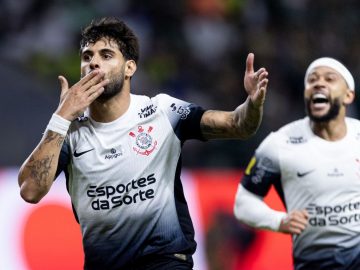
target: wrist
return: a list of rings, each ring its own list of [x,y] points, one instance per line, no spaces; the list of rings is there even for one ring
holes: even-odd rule
[[[288,220],[288,214],[284,212],[278,212],[275,218],[276,219],[275,224],[278,224],[276,225],[274,230],[279,232],[283,232],[283,229],[284,223],[285,225]]]
[[[53,131],[60,134],[64,136],[66,136],[67,133],[71,123],[72,122],[68,120],[55,113],[54,113],[51,118],[47,126],[46,131],[49,130]]]

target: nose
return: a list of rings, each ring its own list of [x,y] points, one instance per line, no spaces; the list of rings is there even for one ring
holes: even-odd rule
[[[92,70],[99,69],[100,67],[100,63],[98,57],[97,57],[94,55],[91,60],[90,63],[90,69]]]
[[[321,77],[315,82],[314,87],[315,89],[319,89],[325,87],[326,82],[324,78],[322,77]]]

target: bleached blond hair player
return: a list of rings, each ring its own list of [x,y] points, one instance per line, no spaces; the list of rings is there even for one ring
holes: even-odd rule
[[[257,149],[246,170],[237,190],[234,208],[235,216],[241,221],[251,226],[291,234],[293,241],[294,268],[298,270],[329,269],[360,269],[360,121],[346,116],[347,109],[355,97],[355,85],[353,77],[347,68],[336,59],[326,57],[317,59],[310,64],[305,74],[304,98],[307,117],[288,124],[267,136]],[[273,185],[286,207],[286,212],[273,210],[262,200]]]

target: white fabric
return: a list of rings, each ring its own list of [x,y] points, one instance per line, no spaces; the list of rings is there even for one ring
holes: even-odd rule
[[[190,138],[199,138],[200,133],[191,127],[200,125],[199,107],[161,93],[153,98],[132,94],[129,108],[120,118],[108,123],[97,122],[87,115],[81,119],[73,122],[65,140],[71,159],[68,166],[68,188],[72,203],[82,230],[86,269],[126,269],[125,264],[147,254],[156,254],[165,250],[175,251],[188,250],[195,244],[190,237],[192,227],[186,203],[176,200],[183,197],[182,189],[178,188],[180,181],[177,171],[179,164],[182,142]],[[176,207],[181,202],[181,209]]]
[[[307,117],[293,122],[270,134],[257,149],[255,154],[256,164],[247,178],[246,184],[242,179],[242,184],[249,190],[258,195],[265,193],[262,189],[266,184],[262,176],[270,174],[281,176],[281,186],[284,196],[287,211],[306,209],[309,214],[309,225],[300,235],[293,238],[294,257],[298,259],[318,259],[330,250],[357,247],[360,243],[360,129],[360,121],[350,118],[346,118],[347,135],[339,141],[327,141],[315,135],[310,128],[310,121]],[[251,212],[255,207],[251,206]]]
[[[311,71],[316,68],[322,66],[328,67],[333,69],[339,73],[345,80],[350,90],[354,91],[355,89],[355,84],[354,79],[351,73],[350,72],[343,64],[336,60],[332,58],[326,57],[321,58],[317,59],[310,64],[306,72],[305,77],[304,83],[306,84],[307,79]]]
[[[72,122],[54,113],[51,118],[47,126],[46,131],[49,130],[56,132],[64,136],[66,136],[66,135],[71,123]]]
[[[280,226],[281,220],[287,216],[286,212],[282,212],[271,209],[262,199],[262,197],[258,196],[253,193],[248,191],[240,184],[239,184],[236,196],[234,209],[234,213],[236,218],[248,225],[257,228],[268,229],[274,231],[278,231]]]

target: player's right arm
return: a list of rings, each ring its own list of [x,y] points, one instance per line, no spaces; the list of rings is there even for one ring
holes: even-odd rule
[[[289,234],[294,234],[298,235],[302,233],[306,228],[308,224],[309,216],[308,212],[304,209],[300,210],[295,210],[291,211],[281,220],[278,231],[281,232]]]
[[[245,171],[244,177],[239,185],[236,195],[234,209],[234,213],[237,219],[246,224],[253,227],[291,234],[299,234],[307,227],[309,215],[305,210],[295,210],[288,213],[272,209],[263,200],[272,186],[276,188],[278,194],[285,204],[281,178],[281,173],[278,150],[281,144],[280,143],[283,139],[281,133],[272,133],[260,145]]]
[[[21,197],[26,201],[30,203],[37,203],[45,196],[50,189],[55,177],[59,160],[60,151],[64,142],[67,131],[72,121],[79,117],[92,102],[104,91],[104,87],[109,81],[104,79],[104,74],[97,70],[92,72],[84,77],[70,88],[66,79],[60,75],[59,78],[61,85],[61,92],[60,103],[56,111],[53,115],[41,140],[35,149],[25,161],[19,170],[18,181],[20,188]]]
[[[297,235],[304,231],[308,224],[308,220],[309,216],[306,210],[294,210],[288,213],[271,209],[263,200],[263,198],[247,190],[240,183],[238,189],[236,196],[234,209],[234,213],[237,219],[246,224],[254,228],[265,229],[290,234],[295,234]]]
[[[286,217],[286,213],[284,212],[274,210],[269,207],[263,200],[263,198],[249,191],[244,187],[240,184],[239,184],[235,199],[234,212],[236,218],[240,221],[252,227],[260,229],[266,229],[274,231],[279,231],[281,221]]]

